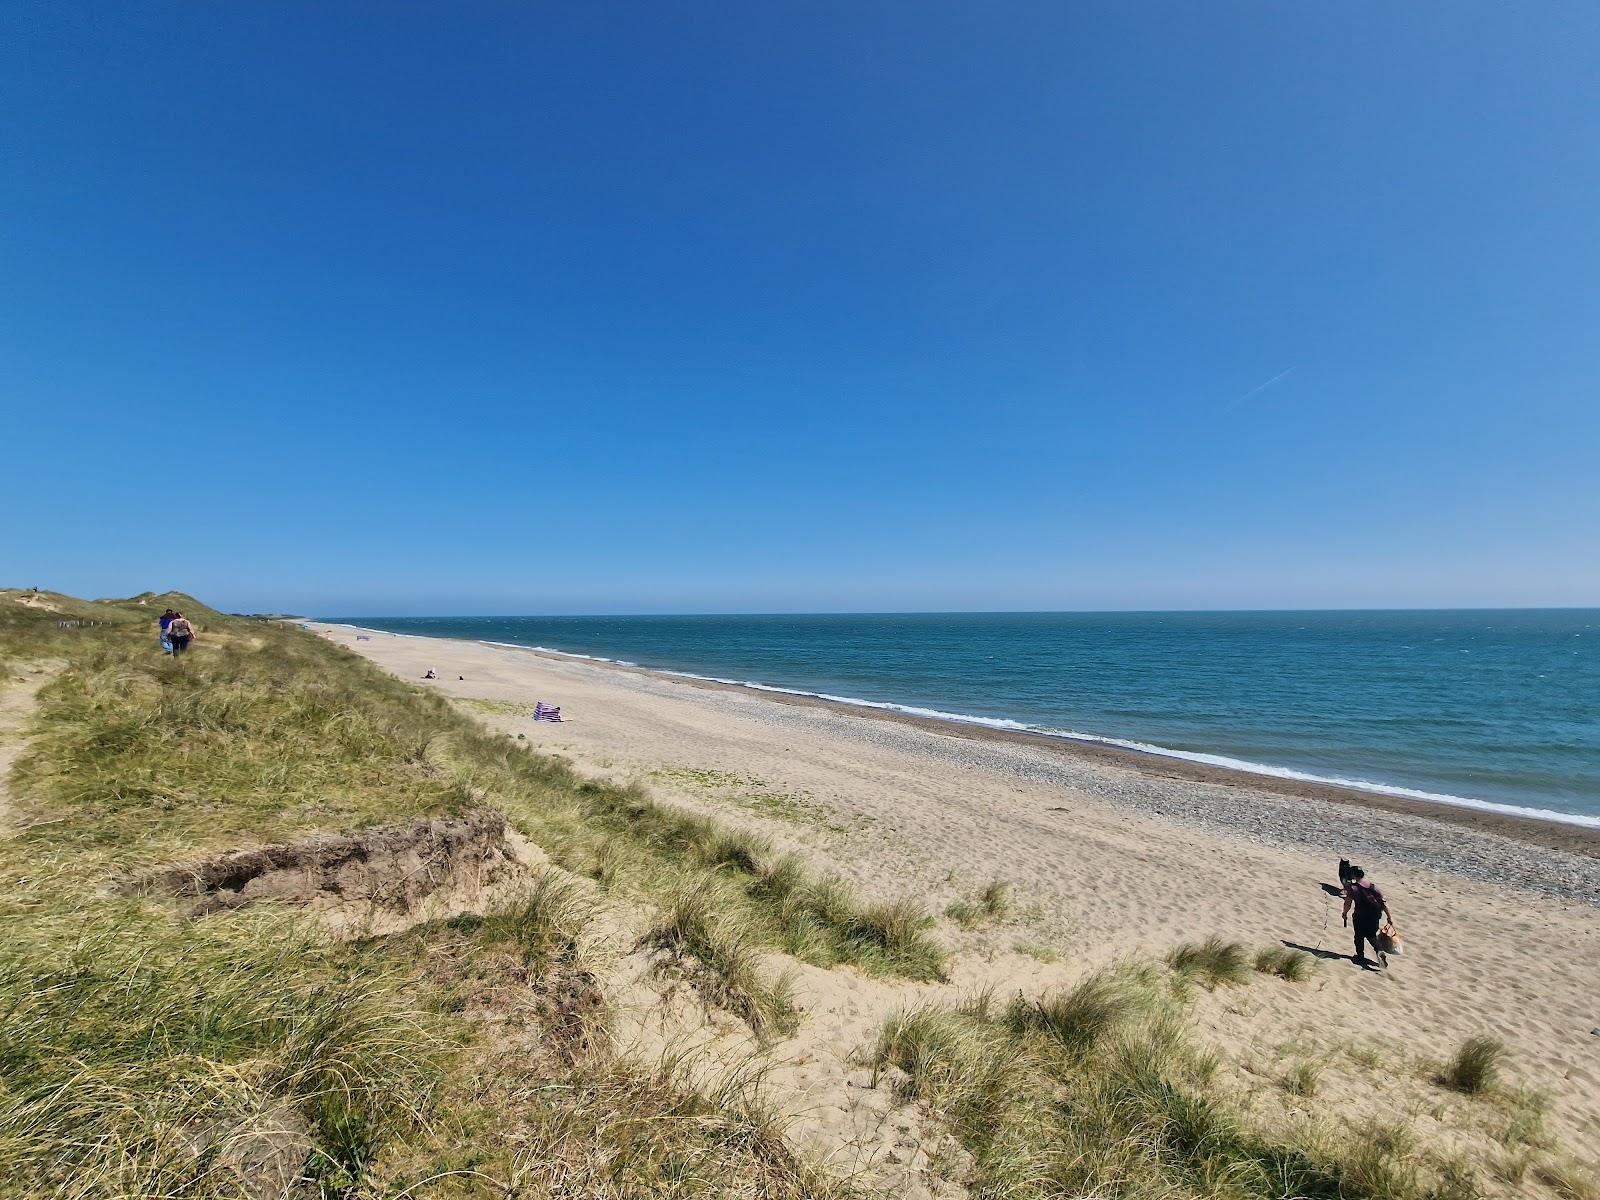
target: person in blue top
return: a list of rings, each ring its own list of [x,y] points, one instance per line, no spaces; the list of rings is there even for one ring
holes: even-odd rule
[[[160,617],[160,645],[165,653],[172,653],[172,644],[168,633],[169,627],[178,614],[169,607]]]

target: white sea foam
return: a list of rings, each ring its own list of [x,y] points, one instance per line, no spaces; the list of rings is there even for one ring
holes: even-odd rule
[[[543,646],[493,641],[485,641],[484,644],[500,647],[522,650],[528,650],[563,657],[628,667],[638,667],[637,663],[631,661],[560,650]]]
[[[760,692],[783,694],[955,723],[1074,741],[1092,743],[1268,777],[1344,787],[1425,802],[1600,830],[1600,817],[1509,804],[1428,791],[1356,778],[1323,775],[1216,754],[1181,750],[1128,739],[1029,724],[1005,718],[995,718],[821,692],[675,670],[645,668],[653,674],[709,682]],[[484,642],[489,645],[611,665],[638,667],[636,663],[541,646],[491,641]],[[433,635],[409,634],[396,636],[429,637]]]

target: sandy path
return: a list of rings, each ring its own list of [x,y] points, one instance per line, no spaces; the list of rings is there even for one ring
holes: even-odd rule
[[[26,748],[25,732],[28,720],[35,706],[37,693],[59,671],[59,664],[36,664],[25,669],[25,673],[16,679],[0,680],[0,838],[10,836],[12,805],[9,782],[11,770]]]
[[[1390,1065],[1447,1053],[1468,1036],[1491,1032],[1512,1047],[1511,1074],[1552,1094],[1551,1129],[1592,1163],[1600,1143],[1600,994],[1600,890],[1592,887],[1594,860],[1557,861],[1557,880],[1572,880],[1568,898],[1470,877],[1525,860],[1529,851],[1488,834],[1437,833],[1411,819],[1308,799],[1266,801],[1243,790],[1165,779],[1102,763],[1077,763],[1020,746],[995,745],[825,708],[777,703],[752,692],[706,690],[673,680],[484,644],[378,635],[357,642],[353,629],[317,626],[406,679],[435,668],[446,694],[531,705],[536,699],[563,705],[565,725],[499,720],[590,773],[636,779],[673,766],[702,774],[651,779],[657,794],[740,816],[881,896],[913,895],[936,909],[996,877],[1012,881],[1023,919],[988,935],[945,931],[958,950],[955,987],[993,981],[1004,994],[1132,952],[1161,952],[1176,942],[1218,933],[1258,946],[1282,940],[1349,953],[1336,904],[1319,890],[1342,853],[1356,859],[1385,889],[1411,949],[1389,974],[1363,973],[1347,960],[1327,961],[1308,986],[1268,983],[1201,1003],[1200,1021],[1244,1070],[1267,1068],[1290,1044],[1329,1056],[1348,1045],[1374,1046]],[[1334,1079],[1363,1105],[1416,1110],[1430,1095],[1421,1071],[1359,1091],[1360,1078]],[[1067,967],[1048,971],[1010,951],[1019,940],[1051,943],[1067,957]],[[876,1001],[834,1020],[840,1039],[870,1032],[879,1014]],[[1254,820],[1226,829],[1230,807],[1282,814],[1282,837]],[[778,819],[740,799],[752,790],[782,796],[794,819]],[[708,771],[747,778],[747,786],[704,786]]]

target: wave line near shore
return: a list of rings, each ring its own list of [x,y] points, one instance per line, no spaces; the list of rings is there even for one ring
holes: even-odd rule
[[[1072,730],[1052,729],[1004,718],[994,718],[665,668],[647,667],[628,660],[579,653],[542,645],[391,631],[330,622],[318,623],[389,637],[469,643],[587,663],[656,677],[768,695],[775,698],[840,707],[865,716],[880,715],[945,727],[950,732],[961,730],[1006,735],[1082,752],[1100,749],[1117,755],[1126,767],[1149,769],[1151,759],[1189,766],[1204,780],[1243,783],[1249,781],[1261,786],[1302,785],[1316,792],[1290,791],[1295,795],[1311,794],[1348,803],[1379,800],[1398,801],[1405,811],[1446,819],[1454,815],[1502,819],[1516,828],[1559,826],[1569,830],[1600,832],[1600,817],[1432,792],[1366,780],[1328,776],[1216,754],[1179,750],[1154,744]],[[1600,855],[1600,844],[1585,852]],[[1581,844],[1591,840],[1583,834],[1576,835]]]

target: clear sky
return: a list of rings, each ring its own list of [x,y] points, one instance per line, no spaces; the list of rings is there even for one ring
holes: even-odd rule
[[[1180,3],[372,3],[10,3],[0,9],[0,423],[5,436],[0,582],[98,595],[181,587],[223,607],[349,613],[1600,605],[1600,5]]]

